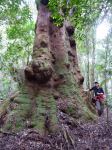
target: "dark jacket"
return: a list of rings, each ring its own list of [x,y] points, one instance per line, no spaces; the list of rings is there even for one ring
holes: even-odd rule
[[[100,87],[98,88],[95,86],[91,88],[90,91],[94,91],[95,96],[99,95],[97,94],[99,93],[103,93],[104,94],[103,88]]]

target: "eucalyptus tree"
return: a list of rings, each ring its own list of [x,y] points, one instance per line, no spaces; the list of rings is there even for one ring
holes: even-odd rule
[[[36,3],[38,11],[38,16],[35,27],[35,37],[32,55],[32,59],[30,63],[24,68],[19,71],[17,70],[19,78],[19,95],[15,98],[11,99],[11,104],[8,100],[7,105],[10,111],[5,116],[6,118],[3,124],[3,129],[10,130],[15,132],[23,129],[26,127],[35,128],[42,133],[57,131],[61,130],[59,125],[60,119],[59,115],[60,111],[66,113],[70,117],[77,119],[93,119],[94,115],[91,110],[93,109],[89,102],[86,100],[86,96],[84,94],[82,86],[84,79],[80,72],[77,55],[76,47],[76,43],[73,36],[74,34],[74,27],[69,23],[70,19],[77,31],[77,37],[82,37],[78,33],[79,29],[83,28],[88,22],[90,23],[94,21],[99,15],[106,3],[105,1],[95,1],[89,0],[85,2],[85,0],[78,1],[70,0],[72,1],[60,0],[55,1],[53,0],[44,0],[38,1],[36,0]],[[26,13],[28,9],[24,9],[23,13],[18,17],[14,15],[21,11],[22,8],[26,7],[24,1],[19,1],[2,1],[2,4],[7,3],[9,7],[4,10],[9,10],[14,11],[13,18],[10,19],[10,14],[8,17],[8,22],[12,23],[8,29],[8,37],[12,39],[19,39],[20,35],[22,34],[23,40],[27,37],[27,31],[26,29],[23,35],[23,30],[24,26],[18,21],[24,21],[21,23],[28,23],[27,17],[30,15]],[[16,17],[17,24],[20,28],[18,29],[12,22]],[[16,45],[16,50],[21,51],[21,45]],[[12,4],[17,6],[16,11]],[[95,9],[98,13],[93,14]],[[14,31],[18,33],[13,35]],[[12,44],[11,50],[14,48]],[[15,4],[12,2],[17,2]],[[8,8],[13,8],[13,10]],[[20,32],[21,34],[18,34]]]

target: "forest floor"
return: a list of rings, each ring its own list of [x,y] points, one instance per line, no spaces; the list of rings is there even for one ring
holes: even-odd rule
[[[45,137],[41,137],[36,130],[27,129],[16,134],[4,133],[0,133],[0,150],[112,150],[112,113],[110,110],[109,113],[109,125],[107,125],[106,113],[106,109],[104,113],[101,117],[98,117],[98,121],[90,123],[83,124],[75,123],[68,121],[68,116],[65,114],[61,112],[59,112],[59,117],[61,121],[60,122],[61,132],[54,135],[49,135]]]

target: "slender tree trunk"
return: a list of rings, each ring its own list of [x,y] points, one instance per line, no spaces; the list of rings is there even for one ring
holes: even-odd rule
[[[92,32],[92,61],[91,74],[91,85],[92,87],[95,80],[95,50],[96,48],[95,49],[96,45],[95,30],[95,27],[93,27]]]
[[[90,57],[90,53],[89,50],[90,52],[89,46],[89,42],[87,32],[86,33],[86,41],[87,55],[87,76],[86,80],[87,78],[86,84],[87,82],[87,88],[90,89],[90,62],[89,61]]]
[[[107,112],[107,125],[109,125],[109,115],[108,102],[108,92],[107,79],[107,71],[108,57],[109,48],[109,44],[108,37],[106,41],[105,55],[105,67],[104,72],[105,70],[104,74],[105,84],[105,92],[106,98]]]
[[[111,77],[111,95],[112,93],[112,75]]]

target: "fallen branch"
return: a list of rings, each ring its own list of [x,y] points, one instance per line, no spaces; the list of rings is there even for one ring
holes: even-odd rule
[[[68,129],[66,129],[66,132],[69,139],[71,143],[75,150],[74,144],[75,145],[73,138],[70,136]]]
[[[12,132],[8,132],[2,131],[0,129],[0,134],[1,134],[7,135],[18,136],[17,134]]]

